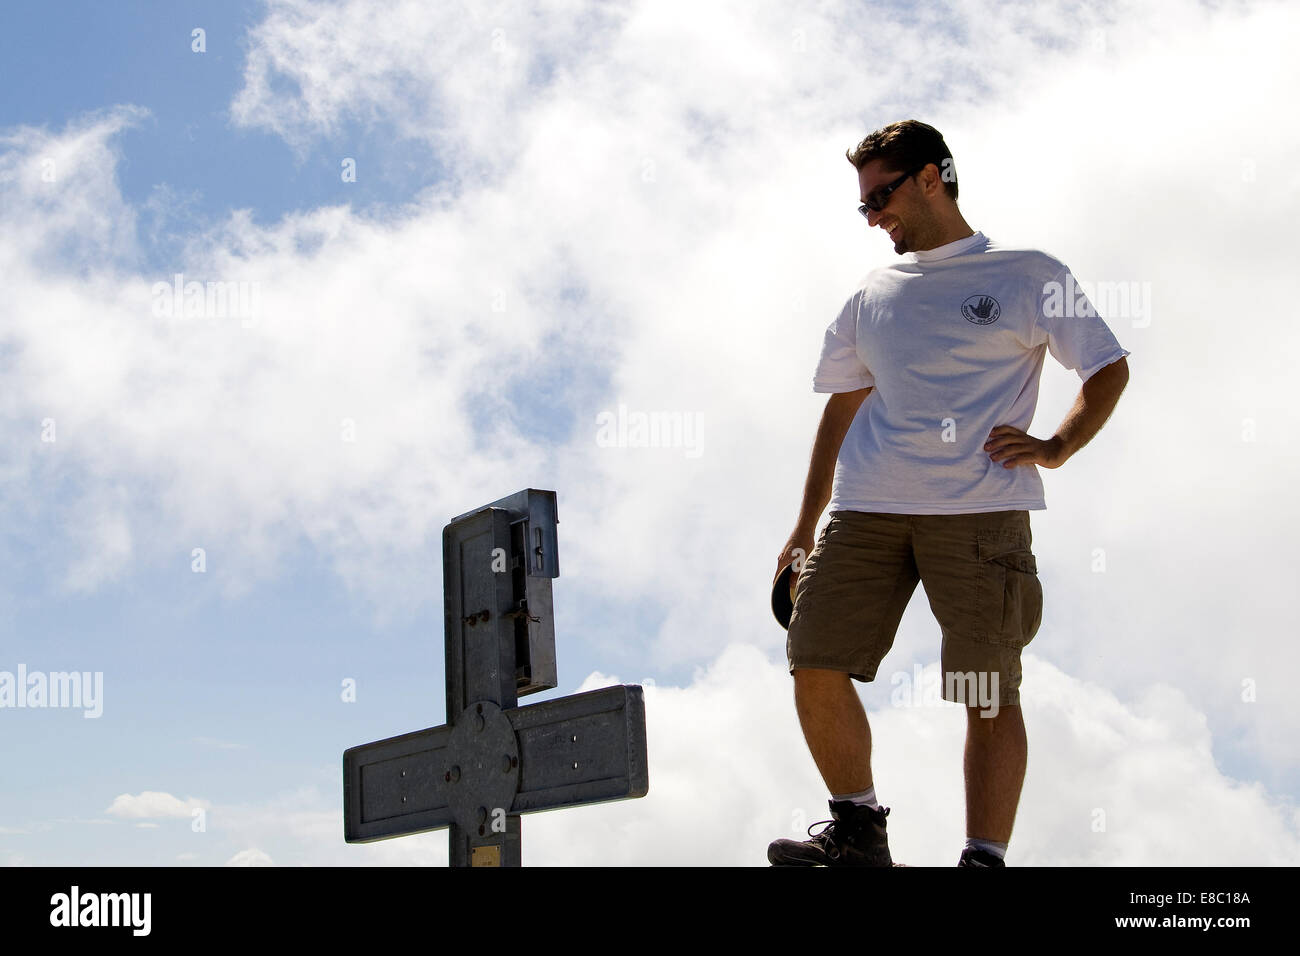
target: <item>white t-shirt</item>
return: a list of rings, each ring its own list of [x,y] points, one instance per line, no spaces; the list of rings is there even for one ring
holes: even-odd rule
[[[1085,381],[1099,369],[1129,355],[1088,302],[1063,262],[1039,250],[1005,247],[979,233],[930,250],[910,253],[869,273],[827,330],[813,385],[814,392],[839,393],[873,386],[847,432],[837,460],[830,509],[925,515],[1047,508],[1037,464],[1005,468],[982,449],[993,427],[1006,423],[1028,432],[1036,405],[1045,351]]]

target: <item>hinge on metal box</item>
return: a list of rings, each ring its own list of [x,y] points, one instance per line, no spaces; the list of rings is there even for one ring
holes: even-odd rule
[[[502,617],[510,619],[523,617],[532,622],[540,622],[540,618],[529,613],[526,600],[519,600],[515,609],[503,614]]]

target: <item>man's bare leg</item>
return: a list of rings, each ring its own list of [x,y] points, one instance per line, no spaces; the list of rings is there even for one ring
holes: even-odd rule
[[[1021,708],[1017,706],[1000,706],[996,717],[982,717],[980,707],[967,707],[968,726],[964,758],[966,794],[966,837],[1002,843],[1009,842],[1023,782],[1027,760],[1027,741]]]
[[[871,736],[866,714],[848,673],[819,669],[795,668],[794,675],[796,709],[808,747],[831,795],[857,793],[873,786],[870,764]]]

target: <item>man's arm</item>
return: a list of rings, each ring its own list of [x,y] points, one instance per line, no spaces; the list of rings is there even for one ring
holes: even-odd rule
[[[873,388],[869,387],[861,390],[832,394],[826,404],[816,437],[796,528],[810,534],[814,530],[821,515],[831,497],[835,466],[844,437],[862,403]]]
[[[1117,361],[1101,368],[1084,382],[1072,408],[1049,442],[1055,444],[1059,456],[1058,467],[1092,439],[1109,417],[1129,379],[1129,371],[1125,355]]]

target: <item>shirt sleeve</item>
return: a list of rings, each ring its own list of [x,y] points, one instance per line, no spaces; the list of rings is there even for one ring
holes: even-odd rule
[[[838,393],[852,391],[874,386],[875,382],[874,376],[859,356],[856,345],[857,316],[862,294],[860,290],[847,301],[838,316],[826,330],[820,359],[813,378],[813,392]]]
[[[1068,268],[1064,268],[1044,288],[1039,300],[1030,347],[1035,348],[1046,343],[1054,358],[1065,368],[1076,371],[1084,383],[1099,369],[1131,354],[1119,344],[1113,333],[1088,299]]]

